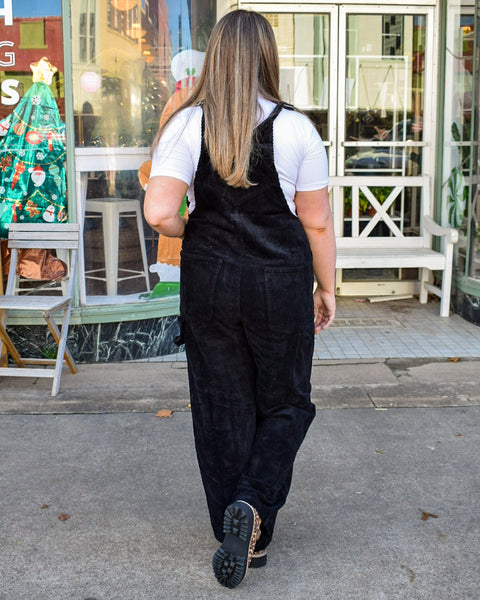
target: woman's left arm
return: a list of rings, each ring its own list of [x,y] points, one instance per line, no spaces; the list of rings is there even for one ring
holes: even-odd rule
[[[295,201],[297,215],[306,233],[313,256],[313,267],[317,282],[317,286],[314,293],[315,323],[315,334],[327,328],[334,320],[336,307],[335,296],[335,274],[336,252],[334,229],[332,216],[329,203],[328,187],[317,190],[301,192],[297,191]]]
[[[144,206],[144,215],[146,220],[153,229],[164,236],[171,237],[183,238],[187,219],[178,213],[188,189],[188,184],[181,180],[173,177],[161,176],[154,176],[149,180],[145,197]]]

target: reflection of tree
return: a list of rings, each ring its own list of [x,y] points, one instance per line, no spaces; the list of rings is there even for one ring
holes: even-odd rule
[[[453,167],[448,182],[448,194],[447,198],[448,208],[448,216],[449,224],[457,228],[461,227],[466,228],[464,221],[465,211],[468,206],[469,188],[465,181],[464,170],[468,171],[470,160],[470,147],[466,145],[461,145],[458,149],[460,156],[460,165]],[[463,138],[456,121],[451,124],[451,134],[454,141],[459,143],[468,138],[470,133],[468,128],[464,122],[463,127]]]
[[[215,23],[214,19],[203,19],[200,23],[195,26],[192,36],[193,40],[193,45],[194,49],[204,52],[206,49],[211,32]]]
[[[142,101],[142,114],[143,118],[142,123],[142,140],[141,145],[150,146],[158,128],[159,119],[166,102],[166,88],[160,84],[157,78],[153,77],[149,68],[144,69],[144,77]]]
[[[455,142],[461,142],[470,139],[470,128],[467,124],[463,123],[463,137],[456,122],[452,122],[451,131],[452,137]],[[469,164],[471,150],[469,146],[461,146],[461,165],[460,165],[462,169],[468,168]]]

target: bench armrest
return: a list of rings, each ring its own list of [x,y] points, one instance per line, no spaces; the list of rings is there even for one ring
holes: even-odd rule
[[[459,238],[458,231],[453,228],[445,227],[438,225],[429,215],[424,215],[423,219],[424,227],[427,231],[433,235],[445,237],[447,243],[457,243]]]

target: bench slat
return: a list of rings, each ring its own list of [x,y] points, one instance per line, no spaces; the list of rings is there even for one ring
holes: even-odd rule
[[[425,248],[402,248],[378,247],[376,248],[362,248],[361,250],[353,248],[337,248],[337,268],[427,268],[433,270],[441,270],[445,269],[445,255]]]

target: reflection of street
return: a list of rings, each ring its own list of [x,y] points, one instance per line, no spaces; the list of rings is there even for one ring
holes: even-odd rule
[[[53,13],[54,9],[47,5],[41,13],[45,18],[41,21],[32,20],[30,3],[28,2],[28,11],[25,2],[13,3],[14,10],[12,24],[8,25],[8,15],[0,12],[0,19],[3,45],[2,52],[2,61],[0,65],[1,96],[0,103],[0,120],[7,116],[18,103],[32,84],[30,64],[37,61],[43,56],[47,57],[49,61],[57,67],[58,71],[55,75],[50,89],[54,97],[63,120],[65,116],[63,85],[60,84],[63,77],[63,44],[62,21],[61,16],[46,16]],[[43,40],[41,49],[32,45],[30,39],[31,35]]]

